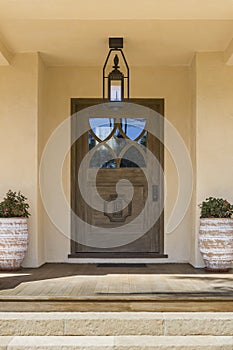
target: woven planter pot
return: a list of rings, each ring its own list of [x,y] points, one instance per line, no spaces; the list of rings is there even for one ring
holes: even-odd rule
[[[19,269],[24,258],[28,245],[28,233],[27,218],[0,218],[0,270],[15,270]]]
[[[199,242],[199,247],[203,257],[207,269],[211,271],[222,272],[227,271],[231,268],[233,260],[233,219],[229,218],[204,218],[200,219]]]

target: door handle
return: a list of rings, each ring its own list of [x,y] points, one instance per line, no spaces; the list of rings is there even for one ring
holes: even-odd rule
[[[152,198],[154,202],[157,202],[158,200],[159,194],[159,190],[158,185],[152,185]]]

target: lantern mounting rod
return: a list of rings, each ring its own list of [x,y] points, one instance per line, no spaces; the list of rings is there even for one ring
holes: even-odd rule
[[[109,38],[109,48],[112,49],[123,49],[123,38],[121,37],[112,37],[114,38]]]

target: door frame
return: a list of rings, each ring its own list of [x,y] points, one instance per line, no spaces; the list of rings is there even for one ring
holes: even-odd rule
[[[164,254],[164,209],[163,209],[157,223],[159,230],[159,253],[147,252],[149,253],[139,253],[135,252],[131,253],[119,252],[77,252],[77,244],[73,237],[75,237],[76,231],[76,225],[71,212],[71,238],[70,245],[71,253],[67,256],[70,258],[137,258],[167,258],[168,254]],[[77,159],[76,147],[72,144],[71,151],[70,175],[71,185],[70,190],[71,208],[76,213],[77,204],[76,191],[74,190],[77,185],[76,167]],[[164,98],[132,98],[127,102],[138,104],[150,108],[164,117]],[[71,98],[71,116],[81,110],[80,106],[90,107],[91,106],[103,103],[103,99],[99,98]],[[159,161],[163,170],[164,170],[164,144],[159,141]],[[76,125],[75,120],[71,119],[71,140],[75,139],[75,129]],[[161,125],[160,136],[163,141],[164,138],[164,121]],[[162,188],[162,193],[164,193],[164,178],[159,180]]]

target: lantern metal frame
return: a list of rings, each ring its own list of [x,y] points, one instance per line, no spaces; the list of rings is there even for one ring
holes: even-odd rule
[[[124,83],[124,78],[127,82],[127,87],[126,92],[127,90],[127,96],[126,98],[129,99],[130,90],[129,85],[129,79],[130,73],[128,64],[126,58],[122,49],[123,49],[123,38],[109,38],[109,51],[103,67],[103,100],[106,100],[105,93],[106,93],[105,84],[106,79],[108,79],[108,95],[107,100],[110,101],[109,84],[109,76],[111,72],[107,75],[106,74],[106,67],[107,65],[112,52],[116,52],[120,53],[126,67],[127,73],[126,77],[123,74],[123,81]],[[123,86],[123,92],[121,100],[117,102],[121,102],[125,99],[124,92],[125,94],[125,90]]]

